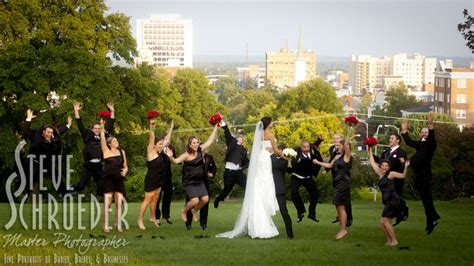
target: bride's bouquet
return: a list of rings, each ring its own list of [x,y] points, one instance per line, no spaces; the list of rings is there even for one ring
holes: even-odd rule
[[[294,149],[290,148],[284,148],[282,152],[285,157],[290,158],[290,160],[288,160],[288,167],[292,167],[291,163],[291,159],[296,158],[297,154],[297,153]]]

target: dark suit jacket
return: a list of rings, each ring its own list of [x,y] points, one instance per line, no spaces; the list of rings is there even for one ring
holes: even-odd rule
[[[323,160],[320,153],[318,149],[314,149],[312,146],[310,149],[309,156],[310,154],[310,163],[307,163],[308,167],[312,168],[310,169],[301,169],[299,165],[300,163],[304,163],[305,160],[307,160],[303,155],[301,150],[299,146],[293,149],[297,152],[297,156],[292,161],[292,171],[300,175],[306,175],[302,173],[305,172],[309,175],[313,176],[317,176],[322,166],[312,163],[313,158],[314,159],[318,159],[316,160],[321,161]]]
[[[401,134],[406,144],[416,150],[415,154],[410,158],[410,164],[414,171],[423,170],[431,170],[431,163],[434,153],[437,148],[434,129],[430,129],[429,134],[425,142],[420,140],[416,141],[411,139],[408,133]]]
[[[400,163],[400,158],[405,158],[403,159],[407,160],[407,155],[405,151],[400,147],[398,147],[392,154],[390,148],[384,151],[381,155],[379,159],[379,161],[383,159],[389,160],[391,165],[390,171],[394,171],[399,173],[403,173],[404,169],[404,164]]]
[[[53,137],[51,141],[47,141],[43,138],[42,133],[42,129],[31,129],[31,121],[25,121],[23,131],[23,139],[31,141],[28,154],[33,154],[38,156],[34,159],[39,160],[39,155],[46,155],[47,157],[45,163],[49,163],[52,155],[61,155],[61,136],[66,133],[70,129],[65,125],[61,126],[57,129],[53,129]]]
[[[272,165],[272,169],[275,186],[276,195],[282,194],[286,194],[285,176],[288,166],[288,161],[282,158],[279,158],[274,154],[271,155]]]
[[[229,158],[230,153],[232,152],[239,146],[241,147],[240,151],[241,151],[240,157],[241,157],[240,167],[241,167],[243,171],[244,169],[248,168],[249,162],[249,160],[247,156],[247,151],[242,145],[238,145],[237,142],[236,138],[233,137],[227,125],[226,125],[222,127],[224,130],[227,148],[225,156],[225,162],[227,162]]]
[[[89,161],[92,159],[98,159],[96,158],[102,159],[102,152],[100,144],[100,134],[98,139],[94,134],[91,129],[84,127],[83,123],[81,118],[76,118],[76,122],[83,139],[84,145],[83,153],[84,161]],[[113,131],[113,127],[115,119],[110,118],[106,120],[105,127],[105,137],[107,138]]]

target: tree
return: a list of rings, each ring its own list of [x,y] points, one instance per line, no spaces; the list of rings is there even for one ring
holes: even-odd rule
[[[360,107],[360,113],[365,114],[368,112],[368,107],[373,101],[372,95],[370,93],[366,93],[362,98],[361,100]]]
[[[225,105],[230,103],[231,99],[235,97],[242,91],[237,81],[234,77],[229,77],[227,78],[223,78],[217,81],[215,85],[215,90],[218,95],[218,98],[219,102]]]
[[[300,111],[307,113],[316,110],[329,113],[338,113],[342,111],[342,104],[337,99],[334,89],[322,79],[316,79],[314,80],[308,81],[301,84],[294,88],[291,88],[283,92],[278,99],[279,103],[279,115],[290,116],[292,113]]]
[[[459,23],[458,26],[458,30],[466,41],[466,46],[470,49],[473,54],[474,52],[474,32],[471,28],[474,24],[474,17],[472,17],[469,13],[467,9],[463,9],[463,13],[465,21],[463,23]]]
[[[384,114],[390,116],[401,116],[401,110],[411,108],[417,106],[419,103],[414,95],[409,95],[408,90],[404,83],[400,82],[397,87],[395,87],[386,92],[384,110]]]
[[[177,71],[171,82],[171,89],[178,92],[181,96],[181,110],[175,114],[177,118],[181,119],[181,126],[186,127],[205,127],[209,126],[208,119],[214,113],[219,112],[225,116],[227,113],[227,108],[223,105],[217,102],[216,97],[208,91],[212,89],[208,84],[208,82],[203,72],[191,69],[182,69]]]
[[[103,1],[33,1],[19,0],[17,1],[4,1],[0,6],[0,29],[2,33],[0,39],[0,106],[0,139],[7,139],[9,144],[4,146],[0,154],[1,170],[9,170],[13,165],[13,153],[24,116],[25,109],[30,108],[37,113],[44,112],[33,121],[33,126],[52,123],[62,123],[66,121],[66,114],[72,114],[71,105],[63,103],[73,99],[80,99],[87,108],[98,108],[108,102],[116,102],[126,110],[126,103],[119,103],[124,92],[112,68],[112,62],[108,55],[117,60],[123,60],[128,63],[132,62],[132,56],[136,54],[135,43],[129,25],[129,18],[120,13],[106,14],[107,8]],[[53,103],[51,95],[56,95],[60,98]]]

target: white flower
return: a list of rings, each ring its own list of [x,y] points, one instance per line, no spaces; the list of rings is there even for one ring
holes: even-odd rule
[[[287,157],[291,157],[295,158],[297,156],[297,152],[293,149],[289,148],[285,148],[283,151],[283,155]]]

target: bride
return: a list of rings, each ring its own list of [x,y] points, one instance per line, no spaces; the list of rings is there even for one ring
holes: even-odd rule
[[[278,235],[279,233],[272,219],[279,207],[276,199],[270,152],[266,149],[272,147],[274,152],[281,156],[281,151],[277,148],[275,139],[270,130],[273,125],[271,117],[263,117],[256,127],[247,177],[247,183],[242,208],[232,231],[225,232],[217,235],[217,237],[228,238],[243,236],[247,234],[252,238],[271,238]]]

